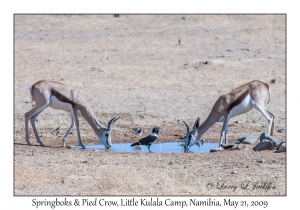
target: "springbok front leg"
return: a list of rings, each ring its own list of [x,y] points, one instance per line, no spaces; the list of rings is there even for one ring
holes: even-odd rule
[[[85,149],[85,147],[82,143],[81,138],[79,126],[79,122],[77,114],[77,109],[75,112],[73,108],[71,112],[72,116],[72,119],[75,119],[75,123],[77,132],[78,140],[78,145],[82,147],[82,149]]]
[[[75,121],[72,116],[72,121],[70,126],[63,138],[62,140],[62,144],[61,147],[65,147],[65,141],[70,132],[75,124]]]
[[[70,132],[75,124],[75,118],[73,117],[76,117],[72,115],[72,113],[73,109],[71,105],[68,107],[68,109],[71,114],[71,119],[72,121],[69,128],[64,136],[62,140],[62,144],[61,147],[65,147],[65,141]],[[77,116],[80,116],[81,115],[80,111],[77,111]]]
[[[230,119],[230,115],[226,116],[228,117],[225,117],[223,124],[222,131],[221,129],[221,134],[219,146],[221,149],[221,144],[222,144],[224,137],[225,139],[225,144],[228,144],[228,124]]]
[[[65,147],[65,142],[67,138],[75,124],[75,114],[73,117],[72,113],[73,109],[71,105],[70,106],[69,104],[68,109],[71,114],[71,119],[72,121],[70,126],[67,132],[64,136],[62,140],[61,147]],[[81,115],[80,111],[77,111],[77,116],[80,116]]]

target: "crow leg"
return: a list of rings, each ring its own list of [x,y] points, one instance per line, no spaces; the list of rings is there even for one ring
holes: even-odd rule
[[[149,144],[148,147],[149,152],[153,152],[150,150],[150,146],[153,144]]]

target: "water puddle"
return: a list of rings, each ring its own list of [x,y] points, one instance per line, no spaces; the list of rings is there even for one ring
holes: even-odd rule
[[[155,153],[183,153],[185,152],[181,142],[167,142],[165,143],[157,143],[153,144],[150,148],[151,151]],[[149,152],[148,147],[143,145],[141,146],[136,146],[130,147],[131,143],[114,143],[110,151],[115,152]],[[195,145],[190,148],[190,152],[197,153],[201,153],[210,152],[211,149],[219,147],[219,143],[210,143],[208,142],[203,145],[199,144],[201,146]],[[104,146],[102,144],[98,145],[85,145],[85,149],[88,150],[105,150]],[[81,147],[77,147],[77,149],[81,149]]]

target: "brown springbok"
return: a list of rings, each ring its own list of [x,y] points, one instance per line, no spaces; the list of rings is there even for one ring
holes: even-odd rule
[[[25,115],[25,132],[26,134],[25,139],[28,145],[30,145],[29,139],[28,128],[28,121],[30,120],[37,141],[42,147],[43,145],[40,139],[35,125],[35,121],[37,117],[42,111],[48,107],[65,111],[71,113],[72,118],[72,122],[68,130],[62,140],[62,147],[66,146],[65,145],[65,141],[75,123],[76,127],[78,140],[78,145],[85,148],[81,141],[79,126],[78,116],[80,115],[86,120],[93,130],[106,149],[111,148],[111,134],[113,123],[119,118],[114,118],[110,120],[108,124],[108,128],[105,128],[101,122],[97,120],[89,104],[78,90],[75,90],[61,83],[43,80],[33,84],[29,89],[32,97],[36,105],[29,111]]]
[[[263,114],[263,116],[267,119],[268,123],[268,134],[272,136],[274,129],[274,120],[275,116],[265,107],[264,103],[267,99],[269,104],[271,92],[268,84],[256,80],[236,88],[227,94],[221,95],[215,103],[209,115],[205,121],[198,127],[197,132],[197,137],[194,141],[190,141],[187,137],[185,143],[185,148],[189,148],[199,141],[203,134],[217,122],[223,122],[223,126],[221,132],[219,147],[220,147],[225,137],[225,143],[228,144],[228,123],[230,119],[238,115],[244,114],[252,109],[253,107]]]

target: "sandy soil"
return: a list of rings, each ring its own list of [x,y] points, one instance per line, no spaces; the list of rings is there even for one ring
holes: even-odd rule
[[[14,182],[15,195],[286,195],[286,154],[269,151],[254,152],[251,146],[235,150],[203,154],[186,154],[120,153],[96,151],[80,151],[72,149],[60,148],[62,138],[70,123],[70,116],[62,111],[47,109],[38,117],[37,128],[45,147],[35,146],[26,146],[24,138],[24,115],[32,106],[28,89],[34,82],[44,79],[62,82],[80,91],[89,102],[97,117],[106,124],[114,116],[121,118],[116,122],[112,136],[112,142],[134,142],[138,140],[131,129],[138,126],[144,128],[144,137],[156,125],[162,127],[159,137],[161,142],[168,141],[178,141],[186,134],[182,119],[191,126],[198,116],[204,122],[218,96],[254,79],[268,83],[272,91],[271,100],[267,106],[275,116],[275,136],[279,141],[286,140],[286,133],[277,131],[286,126],[286,82],[285,15],[121,15],[117,17],[110,15],[15,15],[15,78],[14,82],[15,94]],[[258,136],[267,130],[267,121],[256,109],[231,120],[229,124],[229,139],[233,144],[240,137],[253,135]],[[84,120],[80,119],[83,144],[95,144],[99,142],[89,126]],[[218,142],[222,124],[217,122],[203,137],[206,141]],[[241,186],[245,181],[252,184],[252,189],[220,189],[220,184]],[[66,141],[67,144],[75,145],[77,141],[75,128]],[[256,189],[254,183],[276,185],[275,189]],[[206,187],[208,182],[214,183],[214,187],[210,189]],[[37,145],[33,136],[30,143]],[[51,132],[60,126],[60,132]],[[30,126],[30,133],[34,135]]]

